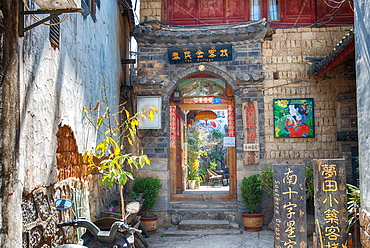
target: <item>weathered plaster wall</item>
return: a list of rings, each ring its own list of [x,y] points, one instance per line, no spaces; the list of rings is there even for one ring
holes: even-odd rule
[[[310,65],[304,60],[306,56],[317,57],[326,56],[351,28],[328,28],[312,29],[308,28],[276,30],[270,40],[266,40],[263,44],[263,68],[265,75],[263,94],[264,94],[265,132],[265,164],[284,163],[300,163],[319,158],[339,158],[339,144],[336,139],[337,128],[339,117],[337,111],[339,94],[355,93],[355,81],[353,75],[346,74],[348,70],[343,66],[316,80],[306,75]],[[274,138],[273,105],[271,100],[282,98],[314,98],[315,130],[315,138],[298,138],[294,139]]]
[[[29,31],[23,39],[22,46],[23,51],[22,59],[21,100],[21,148],[19,164],[25,165],[24,172],[25,189],[26,191],[55,182],[57,178],[55,163],[56,139],[56,132],[59,124],[68,124],[75,133],[77,144],[81,151],[92,147],[95,141],[95,133],[83,117],[82,106],[93,108],[101,96],[102,84],[110,85],[108,89],[108,95],[115,95],[119,90],[118,79],[120,67],[119,49],[117,47],[117,37],[118,15],[116,3],[112,0],[112,4],[103,4],[96,14],[98,20],[95,24],[90,15],[85,18],[80,14],[69,15],[68,19],[60,25],[60,49],[52,49],[48,40],[49,28],[43,25]],[[117,105],[118,96],[112,102]]]
[[[368,28],[369,24],[370,4],[369,0],[355,2],[355,7],[356,53],[357,96],[358,110],[359,143],[360,182],[361,196],[361,212],[360,216],[361,234],[361,239],[362,247],[366,248],[370,247],[370,190],[369,186],[370,176],[370,136],[368,128],[369,126],[370,98],[369,80],[370,76],[370,57],[369,53],[370,49],[370,31]]]
[[[10,211],[12,218],[7,227],[12,236],[4,247],[20,247],[23,239],[23,247],[54,247],[56,243],[71,241],[71,233],[58,240],[54,240],[55,234],[62,235],[64,231],[56,230],[55,223],[61,220],[52,206],[53,201],[61,197],[71,198],[74,193],[81,191],[87,196],[84,204],[91,212],[87,211],[83,214],[94,221],[119,192],[115,187],[110,191],[98,186],[99,175],[84,176],[82,163],[77,161],[84,150],[94,147],[98,136],[83,116],[82,107],[93,108],[102,95],[102,84],[108,85],[106,96],[111,99],[111,106],[118,106],[120,85],[129,76],[123,74],[121,60],[125,46],[119,47],[120,40],[124,38],[122,29],[126,29],[128,25],[119,23],[120,15],[117,2],[113,0],[99,6],[96,11],[96,23],[90,15],[85,18],[80,14],[71,14],[60,26],[60,47],[54,50],[49,43],[49,27],[42,25],[27,32],[24,38],[19,38],[19,55],[16,49],[12,51],[19,57],[20,65],[16,64],[13,69],[20,72],[20,79],[11,82],[19,87],[20,100],[16,98],[20,113],[19,156],[13,166],[13,173],[14,179],[7,188],[7,192],[18,183],[23,186],[13,190],[10,199],[17,199],[18,203],[7,201],[5,205]],[[57,158],[62,152],[67,152],[70,156]],[[69,127],[68,132],[61,132],[59,127]],[[35,21],[30,18],[26,18],[27,25]],[[36,9],[34,2],[30,1],[31,8]],[[19,225],[22,221],[22,213],[24,226]],[[12,221],[18,224],[13,226]],[[62,221],[70,220],[66,218]]]

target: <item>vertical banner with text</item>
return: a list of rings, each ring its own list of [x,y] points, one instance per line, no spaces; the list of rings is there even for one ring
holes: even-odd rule
[[[274,165],[273,169],[274,175],[274,209],[275,229],[274,227],[275,235],[275,248],[307,248],[307,231],[306,208],[305,165],[297,165],[285,164],[283,165]]]
[[[319,246],[327,248],[339,248],[346,247],[346,242],[347,236],[345,231],[347,223],[347,209],[345,159],[324,159],[320,160],[314,160],[314,175],[315,181],[314,185],[315,205],[315,224],[318,238]]]
[[[256,101],[252,101],[250,102],[246,102],[242,104],[242,117],[243,121],[244,139],[244,143],[243,148],[244,152],[243,165],[249,165],[258,164],[259,162],[260,151],[259,150],[259,137],[258,114],[258,106]]]

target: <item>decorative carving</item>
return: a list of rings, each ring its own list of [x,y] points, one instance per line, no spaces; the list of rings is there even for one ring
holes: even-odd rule
[[[34,228],[30,231],[29,238],[29,247],[41,247],[42,245],[42,241],[43,233],[42,226],[38,226]]]
[[[22,214],[23,224],[26,224],[35,221],[37,218],[37,212],[34,204],[32,200],[33,199],[24,199],[22,205]]]
[[[35,202],[39,215],[43,221],[47,220],[50,215],[50,207],[47,199],[47,195],[46,197],[43,192],[42,192],[35,194]]]

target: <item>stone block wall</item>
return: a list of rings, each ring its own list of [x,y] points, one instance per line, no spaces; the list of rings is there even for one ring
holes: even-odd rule
[[[142,0],[140,4],[140,22],[156,20],[158,21],[162,21],[162,1],[158,0]]]
[[[310,65],[305,61],[305,57],[322,57],[328,55],[345,34],[352,28],[337,28],[316,28],[284,29],[278,30],[272,35],[270,40],[266,40],[263,44],[263,69],[265,76],[263,93],[265,117],[264,123],[265,131],[265,147],[266,153],[265,160],[266,164],[281,163],[295,163],[320,158],[336,158],[340,156],[336,135],[338,122],[337,109],[337,96],[341,94],[354,93],[356,88],[354,77],[349,78],[343,66],[333,70],[317,80],[309,76],[307,72]],[[272,99],[283,99],[287,98],[314,98],[315,132],[315,138],[274,138],[273,106]]]

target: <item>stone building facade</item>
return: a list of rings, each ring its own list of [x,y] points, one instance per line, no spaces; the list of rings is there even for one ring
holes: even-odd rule
[[[240,197],[240,183],[244,177],[260,172],[267,167],[271,167],[275,164],[295,164],[310,165],[313,159],[346,158],[348,180],[352,183],[352,164],[354,157],[352,150],[357,148],[357,141],[345,140],[339,141],[337,137],[339,131],[357,131],[356,117],[357,115],[355,98],[356,86],[354,74],[349,72],[348,67],[353,68],[353,62],[343,64],[318,79],[309,74],[310,64],[306,57],[324,57],[334,49],[339,41],[351,30],[351,26],[337,27],[272,29],[266,21],[258,21],[240,24],[192,27],[169,25],[165,23],[166,19],[163,1],[142,1],[141,10],[141,23],[136,27],[134,35],[138,42],[138,82],[134,85],[135,95],[159,95],[162,99],[162,130],[147,132],[143,131],[139,134],[143,137],[139,145],[150,158],[153,164],[139,171],[139,176],[157,175],[164,184],[155,210],[168,217],[162,219],[162,225],[169,225],[171,220],[172,203],[181,200],[195,200],[177,195],[173,182],[177,172],[173,172],[170,141],[170,99],[175,88],[183,79],[204,73],[221,79],[229,86],[233,93],[234,99],[236,131],[235,166],[235,188],[230,184],[230,198],[222,201],[237,201],[239,214],[245,210]],[[274,138],[273,99],[291,99],[294,98],[314,98],[315,137],[310,138]],[[205,45],[206,44],[232,44],[233,54],[233,61],[221,62],[204,62],[181,64],[169,64],[168,49],[176,47],[180,48]],[[247,102],[256,102],[258,107],[259,145],[258,163],[245,166],[243,146],[246,134],[243,129],[243,113],[242,104]],[[269,222],[270,216],[264,222]]]
[[[116,1],[107,1],[103,3],[92,1],[93,5],[83,5],[83,13],[69,14],[67,20],[60,16],[61,23],[55,26],[40,25],[22,33],[18,26],[20,15],[18,5],[24,1],[13,1],[0,2],[1,44],[1,84],[0,88],[1,102],[1,149],[0,160],[1,176],[0,247],[54,247],[59,244],[74,242],[75,232],[72,228],[58,229],[55,224],[59,222],[70,221],[73,217],[71,212],[59,213],[54,206],[55,199],[64,198],[74,200],[75,206],[83,206],[84,210],[80,214],[93,220],[100,217],[100,212],[106,210],[111,202],[119,197],[118,189],[114,187],[109,190],[99,185],[99,175],[86,175],[86,165],[82,164],[81,155],[84,151],[94,148],[99,138],[97,133],[83,115],[83,106],[92,109],[103,96],[109,97],[111,106],[118,106],[121,100],[120,90],[129,84],[129,67],[121,61],[130,58],[129,48],[130,34],[134,24],[133,14],[127,7]],[[30,15],[26,15],[24,24],[26,28],[36,21]],[[25,1],[32,11],[39,8],[34,1]],[[103,93],[104,84],[107,90]]]

